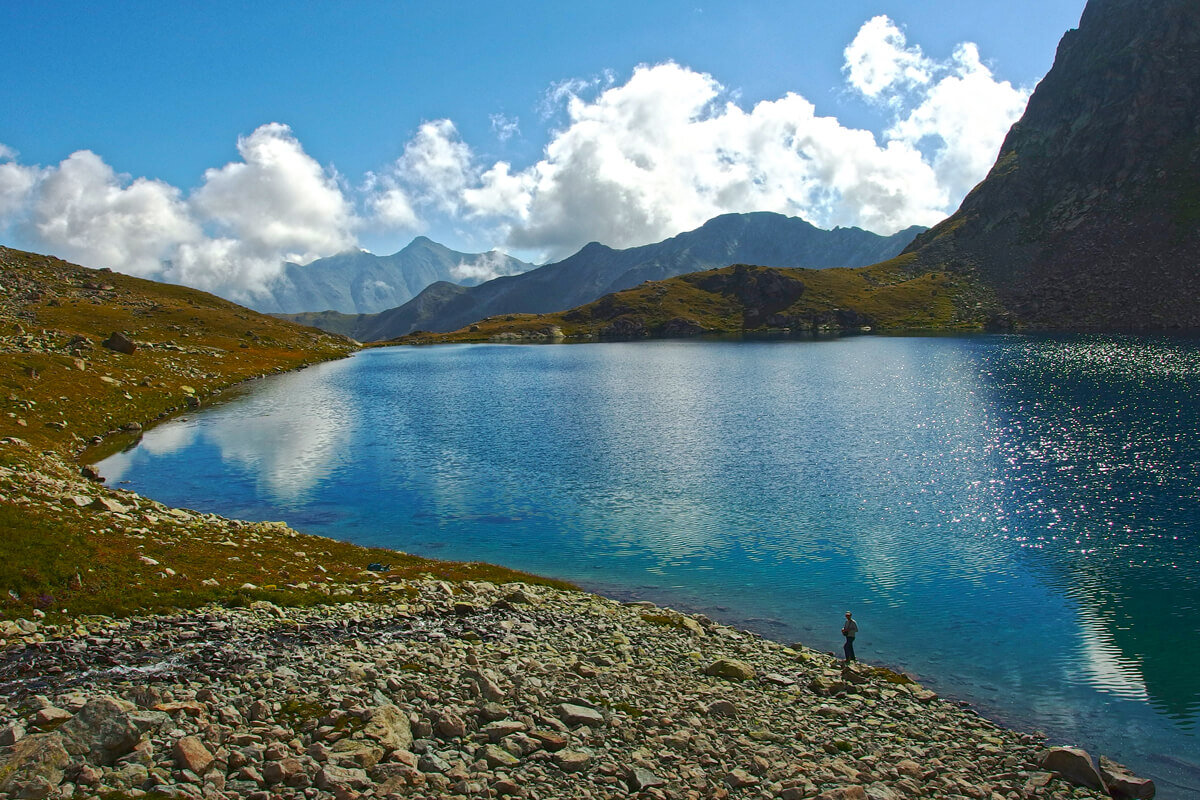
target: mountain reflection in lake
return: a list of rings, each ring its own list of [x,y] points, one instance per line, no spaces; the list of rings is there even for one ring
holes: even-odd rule
[[[1198,752],[1200,630],[1200,348],[1195,341],[1147,338],[978,336],[915,338],[862,337],[823,342],[660,342],[542,347],[486,345],[370,350],[349,360],[263,381],[236,399],[149,431],[139,447],[100,464],[101,473],[161,501],[252,519],[284,519],[301,530],[445,558],[487,560],[568,579],[615,595],[647,597],[823,649],[835,649],[843,610],[856,611],[863,657],[913,671],[941,692],[971,700],[988,714],[1109,755],[1160,779],[1160,796],[1172,797],[1170,781],[1198,785],[1185,754]]]

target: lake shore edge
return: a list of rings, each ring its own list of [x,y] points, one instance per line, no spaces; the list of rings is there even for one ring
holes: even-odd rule
[[[104,486],[73,458],[96,440],[132,434],[246,381],[347,355],[355,347],[312,330],[264,320],[209,295],[0,249],[7,296],[0,304],[0,373],[11,409],[0,421],[0,525],[5,529],[0,668],[0,794],[25,797],[149,797],[566,796],[899,798],[908,796],[1101,797],[1063,778],[1069,767],[1041,759],[1038,741],[989,722],[887,671],[864,666],[844,670],[825,654],[785,646],[692,615],[608,600],[551,580],[485,564],[436,561],[300,533],[280,522],[251,523],[179,508]]]
[[[590,796],[656,790],[651,796],[878,797],[927,796],[1076,797],[1093,795],[1045,767],[1039,739],[1002,728],[890,671],[863,665],[847,669],[825,653],[796,649],[692,615],[563,588],[520,582],[521,573],[502,574],[494,581],[423,573],[402,579],[358,565],[357,573],[278,586],[243,583],[219,604],[146,616],[57,616],[2,622],[6,671],[0,740],[9,739],[3,790],[29,791],[47,781],[58,797],[91,796],[91,791],[158,792],[166,796],[245,796],[267,791],[297,797],[465,795]],[[218,556],[290,548],[297,577],[304,552],[336,542],[296,532],[282,523],[250,523],[167,506],[126,491],[104,488],[52,450],[34,454],[9,438],[6,449],[25,450],[26,473],[0,467],[5,501],[23,484],[30,504],[55,504],[160,547],[138,546],[138,561],[164,581],[200,566],[170,557],[185,538]],[[126,719],[137,733],[130,750],[106,764],[90,750],[73,754],[57,727],[78,718],[83,729]],[[391,748],[365,734],[377,717],[416,733],[408,746]],[[322,705],[320,683],[339,659],[349,664],[339,675],[359,676],[330,692],[340,702]],[[304,630],[358,629],[384,632],[383,645],[361,635],[334,644],[327,636],[305,637]],[[255,629],[254,648],[228,646],[227,632]],[[213,757],[204,770],[181,754],[196,742]],[[478,692],[460,684],[482,665],[491,669]],[[147,654],[190,665],[156,672]],[[55,756],[28,764],[32,745]],[[418,632],[397,644],[396,625]],[[264,692],[244,692],[269,673]],[[653,755],[655,747],[675,755],[666,761]],[[216,588],[231,576],[205,578]],[[310,715],[296,722],[296,702]],[[252,653],[252,664],[229,668]],[[490,708],[499,699],[515,707]]]

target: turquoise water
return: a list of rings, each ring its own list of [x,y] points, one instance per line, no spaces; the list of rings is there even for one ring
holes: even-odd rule
[[[250,519],[284,519],[301,530],[443,558],[491,561],[566,579],[622,598],[652,598],[779,638],[834,651],[844,609],[856,612],[859,657],[905,669],[946,696],[968,700],[988,716],[1114,757],[1159,780],[1161,798],[1200,794],[1200,342],[1183,338],[976,336],[725,342],[678,341],[552,346],[473,345],[370,350],[349,359],[258,382],[234,399],[148,431],[139,446],[99,465],[110,482],[169,503]]]

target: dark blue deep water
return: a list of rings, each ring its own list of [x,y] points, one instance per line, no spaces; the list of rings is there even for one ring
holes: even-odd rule
[[[111,482],[165,502],[250,519],[282,519],[305,531],[442,558],[490,561],[569,580],[620,597],[649,598],[783,639],[833,651],[846,608],[860,621],[859,656],[907,670],[944,695],[967,700],[992,718],[1109,755],[1159,780],[1161,798],[1200,794],[1200,345],[1186,338],[976,336],[908,338],[862,337],[829,341],[653,342],[559,346],[474,345],[370,350],[353,358],[258,382],[231,400],[148,431],[139,446],[99,465]]]

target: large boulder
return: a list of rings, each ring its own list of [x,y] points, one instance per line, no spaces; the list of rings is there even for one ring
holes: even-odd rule
[[[409,719],[406,714],[393,704],[386,704],[375,708],[362,732],[363,737],[375,741],[388,752],[408,750],[412,746],[413,738]]]
[[[39,800],[51,794],[63,780],[64,770],[70,759],[59,732],[26,736],[0,754],[0,796],[15,798],[32,798]]]
[[[1122,798],[1134,798],[1138,800],[1149,800],[1156,795],[1156,786],[1151,779],[1138,777],[1132,773],[1124,766],[1101,755],[1099,760],[1100,774],[1104,785],[1112,796]]]
[[[123,334],[119,332],[112,332],[109,337],[102,342],[103,346],[116,352],[131,355],[136,351],[136,345],[133,341]]]
[[[134,748],[140,736],[140,730],[131,715],[137,711],[135,704],[110,696],[102,696],[89,701],[73,718],[62,725],[57,732],[62,736],[63,744],[67,752],[97,765],[111,765]]]
[[[707,675],[724,678],[728,680],[739,681],[752,680],[756,674],[752,666],[739,660],[722,658],[711,663],[704,671]]]
[[[1080,748],[1059,747],[1043,752],[1038,760],[1043,769],[1057,773],[1070,782],[1095,790],[1104,791],[1101,776],[1088,753]]]

